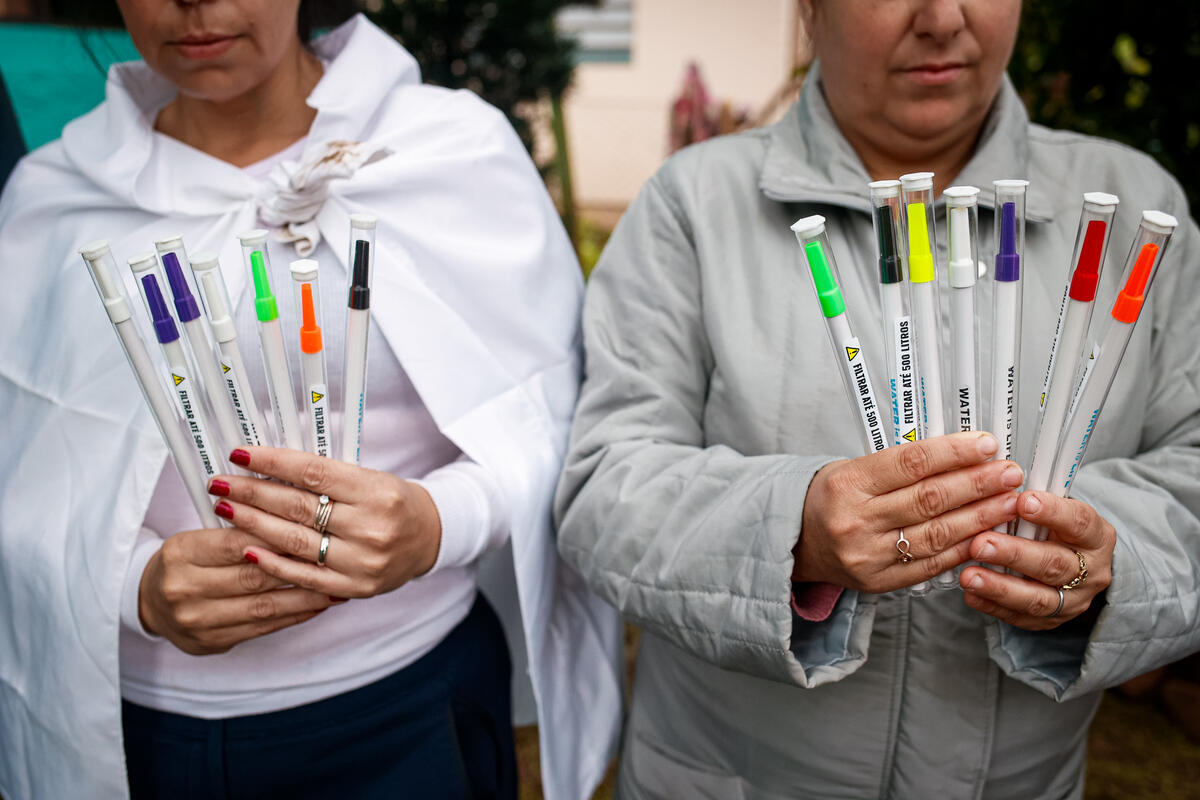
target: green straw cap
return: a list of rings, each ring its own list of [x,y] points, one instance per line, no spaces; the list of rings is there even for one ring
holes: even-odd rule
[[[837,317],[845,312],[845,306],[842,294],[837,284],[820,240],[813,240],[804,245],[807,258],[823,313],[826,318]]]
[[[272,294],[262,252],[256,250],[251,253],[250,259],[256,297],[255,304],[257,317],[260,322],[268,322],[278,318],[278,313],[276,299]]]

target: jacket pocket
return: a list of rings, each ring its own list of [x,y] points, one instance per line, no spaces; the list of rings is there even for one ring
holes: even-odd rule
[[[699,800],[747,800],[742,780],[734,775],[717,771],[708,765],[703,765],[658,743],[649,740],[638,732],[628,744],[628,750],[622,764],[622,783],[630,787],[638,800],[676,800],[680,798]],[[635,800],[632,796],[623,800]]]

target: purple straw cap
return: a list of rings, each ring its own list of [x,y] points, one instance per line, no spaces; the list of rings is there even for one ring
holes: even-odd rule
[[[191,292],[175,252],[168,252],[162,255],[162,260],[175,302],[175,306],[180,322],[189,322],[199,317],[200,311],[196,300]]]
[[[999,250],[995,258],[995,266],[994,279],[998,281],[1011,282],[1020,280],[1020,255],[1016,249],[1016,207],[1014,202],[1002,203]]]
[[[145,275],[141,278],[145,291],[154,330],[158,341],[163,344],[177,340],[179,336],[177,328],[161,292],[154,274],[150,273]]]

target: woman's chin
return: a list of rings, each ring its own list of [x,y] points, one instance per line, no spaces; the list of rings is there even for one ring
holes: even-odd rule
[[[177,87],[180,95],[191,99],[220,104],[233,100],[252,90],[259,83],[251,78],[228,74],[214,74],[215,70],[204,74],[194,74],[169,78]]]
[[[895,129],[916,140],[935,140],[955,136],[957,132],[975,129],[980,123],[980,110],[972,104],[967,103],[958,98],[936,98],[910,103],[898,113],[888,115],[890,123]],[[986,116],[986,107],[982,113]]]

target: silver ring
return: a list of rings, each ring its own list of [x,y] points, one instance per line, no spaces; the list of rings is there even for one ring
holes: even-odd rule
[[[910,563],[914,558],[910,552],[910,541],[905,537],[903,528],[899,528],[899,537],[896,543],[896,548],[899,554],[899,561],[902,563]]]
[[[317,533],[324,535],[327,526],[332,512],[333,503],[327,495],[323,494],[318,498],[318,507],[316,512],[315,521],[313,526]]]
[[[322,535],[317,561],[317,565],[324,567],[331,537],[328,533]]]
[[[1047,618],[1057,617],[1061,612],[1063,608],[1065,600],[1065,591],[1061,588],[1057,588],[1059,599],[1057,608],[1051,613],[1047,615]]]

